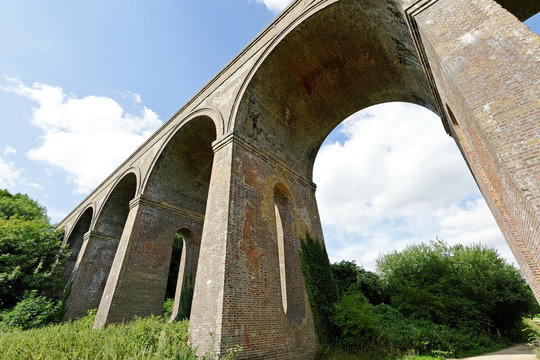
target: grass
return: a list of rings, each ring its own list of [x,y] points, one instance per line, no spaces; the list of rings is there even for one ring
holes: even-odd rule
[[[156,317],[135,320],[127,324],[113,325],[99,331],[92,331],[94,316],[90,315],[77,321],[28,330],[21,330],[0,326],[0,360],[27,359],[53,360],[60,359],[187,359],[197,359],[195,352],[188,344],[188,320],[168,323],[162,318]]]

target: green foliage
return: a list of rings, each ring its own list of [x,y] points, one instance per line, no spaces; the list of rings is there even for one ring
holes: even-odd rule
[[[347,292],[351,286],[357,282],[358,272],[359,274],[359,268],[354,261],[349,261],[343,260],[338,263],[331,264],[332,275],[335,281],[336,285],[338,289],[338,294],[341,295]]]
[[[45,208],[24,194],[19,194],[12,195],[5,189],[0,191],[0,219],[7,220],[15,216],[24,220],[35,220],[39,219],[48,221]]]
[[[301,265],[301,269],[304,279],[306,290],[312,311],[315,329],[319,340],[319,344],[323,346],[336,342],[336,330],[333,325],[332,318],[333,304],[337,301],[338,297],[337,287],[333,278],[327,253],[325,248],[319,240],[312,238],[307,232],[305,239],[300,239],[301,247],[300,253]]]
[[[53,322],[57,322],[60,321],[63,314],[63,303],[38,295],[36,290],[32,290],[31,292],[26,292],[24,298],[12,309],[3,311],[0,315],[0,321],[1,321],[8,326],[22,329],[26,329],[43,326]]]
[[[173,311],[174,303],[174,298],[167,298],[164,303],[163,306],[163,315],[162,315],[164,319],[169,319],[171,316]]]
[[[188,322],[184,321],[167,323],[164,319],[157,317],[136,320],[127,324],[111,325],[99,331],[92,331],[95,311],[88,316],[71,323],[67,323],[23,331],[0,326],[0,359],[40,359],[44,360],[63,359],[191,359],[197,359],[195,352],[188,344]]]
[[[10,308],[23,298],[24,292],[29,289],[37,290],[40,295],[55,297],[62,285],[60,277],[62,270],[62,266],[68,255],[68,250],[61,247],[62,231],[56,230],[44,219],[25,220],[13,215],[9,220],[0,219],[0,309]]]
[[[540,357],[540,325],[538,319],[533,319],[527,318],[523,320],[524,326],[524,333],[527,338],[527,342],[533,349],[536,355],[536,358],[539,359]]]
[[[174,298],[175,296],[176,289],[180,264],[181,260],[183,245],[184,240],[180,234],[175,233],[174,238],[172,254],[171,261],[169,269],[166,292],[166,298]]]
[[[362,349],[368,347],[377,340],[379,332],[378,324],[378,320],[372,311],[372,306],[362,294],[358,292],[349,292],[341,297],[334,305],[334,310],[333,323],[339,328],[341,333],[340,340],[345,347],[358,349]]]
[[[385,284],[377,274],[366,270],[357,265],[354,261],[349,261],[343,260],[338,263],[331,264],[332,273],[338,288],[338,292],[340,296],[351,290],[362,293],[368,300],[371,304],[376,305],[381,303],[388,302],[388,298]]]
[[[378,270],[387,283],[392,295],[390,303],[406,316],[419,320],[426,320],[438,324],[461,329],[466,332],[493,334],[500,334],[513,340],[518,340],[522,317],[538,311],[538,304],[518,270],[505,262],[494,249],[489,249],[479,245],[467,246],[458,245],[450,247],[439,240],[430,243],[410,246],[401,252],[395,252],[379,257],[377,264]]]

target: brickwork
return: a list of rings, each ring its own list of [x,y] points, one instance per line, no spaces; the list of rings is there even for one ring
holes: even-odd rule
[[[72,287],[70,296],[67,301],[66,312],[64,316],[64,320],[71,320],[85,316],[88,310],[98,308],[118,245],[119,238],[108,237],[95,231],[89,231],[85,236],[83,245],[79,253],[76,269],[70,281]]]
[[[436,80],[436,86],[442,100],[454,115],[457,123],[452,125],[455,139],[463,151],[480,188],[536,296],[540,299],[540,272],[538,266],[540,259],[540,176],[539,158],[540,152],[540,56],[540,38],[493,0],[465,0],[451,1],[439,0],[417,3],[408,10],[420,29],[419,37],[426,51],[430,69]]]
[[[277,184],[289,190],[291,196],[287,222],[293,230],[295,252],[290,255],[289,263],[292,268],[299,268],[298,239],[307,231],[321,239],[322,233],[315,202],[313,184],[281,163],[254,147],[238,136],[229,136],[217,144],[213,172],[222,174],[230,171],[230,175],[219,178],[224,183],[214,184],[228,194],[226,222],[227,230],[224,234],[219,226],[216,230],[211,219],[212,213],[208,211],[203,236],[194,301],[190,327],[193,342],[199,345],[199,354],[212,350],[223,354],[228,348],[238,345],[242,347],[242,355],[248,358],[289,358],[291,351],[297,352],[301,358],[311,357],[316,349],[316,340],[313,328],[313,322],[302,279],[288,286],[288,293],[301,292],[302,300],[290,303],[294,311],[306,315],[288,317],[283,306],[276,226],[275,195],[274,190]],[[218,199],[209,198],[208,207],[214,207]],[[211,244],[206,242],[224,235],[227,236]],[[210,325],[218,331],[209,335]],[[209,310],[207,302],[215,303]],[[212,182],[217,181],[219,177],[212,176]],[[222,171],[219,165],[230,169]],[[225,247],[216,251],[216,245]],[[303,309],[297,309],[302,303]]]
[[[190,277],[195,279],[190,325],[191,341],[200,354],[223,355],[230,347],[241,346],[240,358],[281,359],[309,359],[315,356],[316,342],[312,317],[299,268],[298,239],[307,232],[324,242],[311,175],[316,154],[326,136],[349,115],[373,104],[399,100],[421,105],[439,113],[445,129],[455,140],[536,296],[540,298],[540,165],[540,40],[512,14],[523,20],[540,8],[534,0],[499,0],[503,7],[493,0],[296,0],[77,208],[59,226],[70,230],[66,243],[75,244],[70,267],[76,269],[77,294],[93,286],[93,275],[107,268],[97,260],[106,252],[103,235],[115,237],[101,229],[115,228],[120,240],[99,306],[95,327],[161,312],[175,231],[184,231],[185,244],[179,274],[173,319],[181,312],[180,300]],[[83,236],[91,227],[94,209],[110,201],[118,179],[131,170],[137,177],[135,196],[128,210],[101,211],[84,244]],[[69,311],[76,313],[89,306],[73,299]]]

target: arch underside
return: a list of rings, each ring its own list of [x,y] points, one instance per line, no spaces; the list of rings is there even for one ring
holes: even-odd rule
[[[424,72],[404,16],[397,2],[372,0],[364,1],[342,0],[326,7],[301,23],[283,38],[263,61],[251,79],[241,99],[236,117],[235,132],[245,137],[264,151],[273,154],[310,179],[314,160],[318,150],[327,135],[348,116],[362,109],[378,103],[397,101],[409,102],[424,106],[435,111],[434,101]]]

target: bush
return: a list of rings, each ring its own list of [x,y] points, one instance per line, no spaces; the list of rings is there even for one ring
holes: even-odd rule
[[[61,321],[60,320],[63,314],[64,307],[62,302],[57,302],[51,299],[38,295],[36,289],[26,293],[23,299],[13,309],[3,311],[0,315],[0,320],[8,326],[22,329],[26,329],[43,326],[53,322]]]
[[[378,326],[378,320],[372,311],[372,305],[369,304],[365,296],[359,292],[350,292],[343,295],[340,299],[334,306],[334,314],[332,320],[341,333],[340,340],[345,347],[359,349],[365,348],[376,342],[379,336],[380,330]]]

